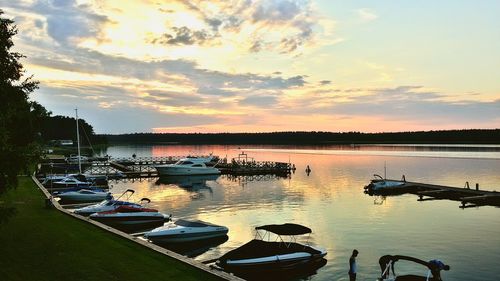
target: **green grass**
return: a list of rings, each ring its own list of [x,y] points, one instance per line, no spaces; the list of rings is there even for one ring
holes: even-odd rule
[[[43,195],[36,187],[30,177],[19,177],[19,183],[17,188],[8,190],[0,196],[0,280],[7,280],[219,280],[214,276],[176,260],[153,251],[133,242],[116,236],[83,221],[77,220],[58,211],[54,208],[50,209],[45,208]]]

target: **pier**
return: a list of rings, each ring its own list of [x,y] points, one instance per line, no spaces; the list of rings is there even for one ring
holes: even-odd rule
[[[414,182],[405,182],[404,185],[399,188],[397,194],[402,194],[407,193],[419,196],[418,201],[449,200],[457,201],[461,202],[460,208],[470,208],[482,206],[491,206],[500,207],[500,192],[495,191],[479,190],[479,184],[476,184],[475,188],[470,188],[468,181],[462,188]],[[386,195],[392,195],[389,191]]]
[[[173,164],[186,156],[169,156],[167,157],[142,157],[120,158],[101,158],[85,163],[84,168],[85,173],[96,175],[106,175],[110,178],[136,178],[159,177],[158,172],[153,166],[167,164]],[[230,161],[224,158],[212,164],[221,171],[221,174],[232,175],[265,175],[269,174],[287,176],[295,169],[294,165],[290,163],[267,161],[256,161],[245,153],[241,153],[237,158],[234,158]],[[48,173],[52,174],[55,168],[54,163],[48,161],[41,164],[40,173]],[[61,170],[66,172],[74,168],[71,164],[67,164],[67,168]]]

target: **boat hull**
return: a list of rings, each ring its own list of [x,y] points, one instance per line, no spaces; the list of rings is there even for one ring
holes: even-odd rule
[[[158,244],[179,243],[191,242],[210,239],[226,236],[229,230],[225,229],[226,230],[208,231],[192,233],[169,233],[154,235],[149,235],[145,237],[154,243]]]
[[[110,193],[101,193],[101,192],[94,194],[83,194],[76,192],[67,192],[56,195],[63,201],[68,202],[68,201],[73,202],[95,202],[102,201],[111,196]]]

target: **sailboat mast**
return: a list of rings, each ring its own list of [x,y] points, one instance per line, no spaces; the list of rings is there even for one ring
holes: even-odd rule
[[[76,116],[76,123],[77,141],[78,155],[78,159],[79,173],[82,173],[81,164],[80,146],[79,131],[78,114],[78,110],[79,109],[75,108]]]

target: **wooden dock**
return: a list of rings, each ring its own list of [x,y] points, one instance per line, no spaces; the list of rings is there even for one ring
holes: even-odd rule
[[[480,190],[478,184],[476,184],[475,188],[470,188],[467,181],[463,188],[438,185],[415,182],[406,182],[403,186],[399,188],[397,194],[407,193],[419,196],[418,201],[449,200],[457,201],[461,202],[460,208],[467,208],[483,206],[493,206],[500,207],[500,192],[494,191]],[[384,195],[391,195],[389,192]]]
[[[144,157],[108,159],[104,160],[94,161],[84,170],[88,173],[98,175],[106,175],[111,178],[115,177],[134,178],[155,177],[159,176],[154,166],[164,164],[172,164],[184,157],[178,156],[170,157]],[[288,176],[295,168],[293,164],[287,163],[268,161],[254,161],[253,158],[248,157],[243,152],[244,158],[240,157],[229,161],[222,159],[214,166],[221,171],[221,174],[234,175],[266,175],[268,174]]]

